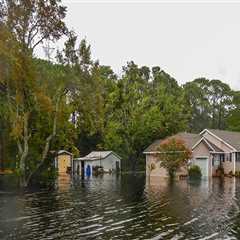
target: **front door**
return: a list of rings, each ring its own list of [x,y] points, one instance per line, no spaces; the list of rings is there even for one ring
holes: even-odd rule
[[[87,177],[90,177],[91,175],[91,166],[89,165],[87,165],[86,172]]]
[[[120,170],[120,166],[119,161],[116,161],[116,172],[118,173]]]
[[[195,159],[194,164],[198,166],[200,166],[198,167],[202,170],[201,171],[203,177],[208,177],[208,158],[206,157],[199,157]]]

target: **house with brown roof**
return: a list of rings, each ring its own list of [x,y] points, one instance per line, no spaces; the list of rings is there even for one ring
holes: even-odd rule
[[[193,164],[199,166],[204,177],[211,177],[216,175],[216,171],[220,166],[224,169],[224,173],[229,174],[234,174],[238,171],[240,171],[240,132],[236,132],[212,129],[205,129],[198,134],[195,134],[183,132],[169,137],[161,140],[157,140],[151,144],[148,148],[143,151],[146,156],[146,176],[152,176],[167,177],[167,171],[163,168],[159,166],[160,164],[158,157],[160,153],[158,149],[161,143],[162,142],[168,139],[175,138],[183,141],[186,147],[192,151],[192,159],[189,159],[189,165]],[[188,166],[181,167],[177,173],[177,175],[186,175]],[[154,169],[150,168],[153,163],[156,167]]]

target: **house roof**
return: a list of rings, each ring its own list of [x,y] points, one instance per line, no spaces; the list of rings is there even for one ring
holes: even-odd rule
[[[151,145],[144,150],[144,153],[152,153],[160,151],[158,149],[161,143],[170,139],[175,138],[184,141],[186,148],[187,146],[190,150],[197,146],[200,142],[204,141],[207,146],[211,151],[219,153],[224,152],[223,150],[207,139],[203,137],[203,134],[207,131],[211,134],[231,147],[233,150],[240,151],[240,132],[227,131],[223,130],[211,129],[205,129],[199,134],[195,134],[183,132],[177,134],[166,138],[154,141]]]
[[[234,148],[238,151],[240,151],[240,132],[227,131],[223,130],[211,129],[206,129],[199,134],[203,134],[206,130],[207,131],[213,134],[219,138],[220,138],[225,142]]]
[[[80,158],[76,158],[76,160],[100,160],[100,159],[102,160],[109,156],[110,154],[114,154],[117,158],[121,159],[121,157],[112,151],[93,151],[84,157]]]
[[[213,148],[214,152],[219,152],[217,153],[223,152],[224,152],[224,151],[211,142],[206,139],[204,140]]]
[[[151,145],[144,150],[144,153],[157,152],[159,147],[162,142],[169,140],[173,138],[178,139],[184,141],[185,146],[190,149],[201,139],[201,136],[198,134],[194,134],[185,132],[181,132],[177,134],[172,136],[168,137],[167,138],[154,141]]]

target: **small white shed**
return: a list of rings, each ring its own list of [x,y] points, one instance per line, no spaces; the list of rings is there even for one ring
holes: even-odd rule
[[[119,172],[121,168],[121,157],[112,151],[93,151],[86,156],[81,158],[75,158],[73,161],[73,171],[75,174],[79,174],[85,176],[85,175],[90,176],[94,171],[94,169],[99,168],[103,168],[101,169],[105,172]]]

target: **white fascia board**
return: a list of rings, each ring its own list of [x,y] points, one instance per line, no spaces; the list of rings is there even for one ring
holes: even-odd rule
[[[207,144],[212,151],[214,151],[214,150],[210,144],[203,138],[205,137],[202,137],[192,148],[192,150],[196,147],[203,141]]]
[[[152,151],[150,152],[143,152],[143,154],[153,154],[160,153],[162,152],[156,151]]]
[[[232,149],[234,150],[232,151],[237,151],[235,148],[228,143],[224,141],[224,140],[217,136],[207,129],[203,130],[200,134],[204,133],[202,132],[207,132],[214,137],[225,144],[226,145]]]

